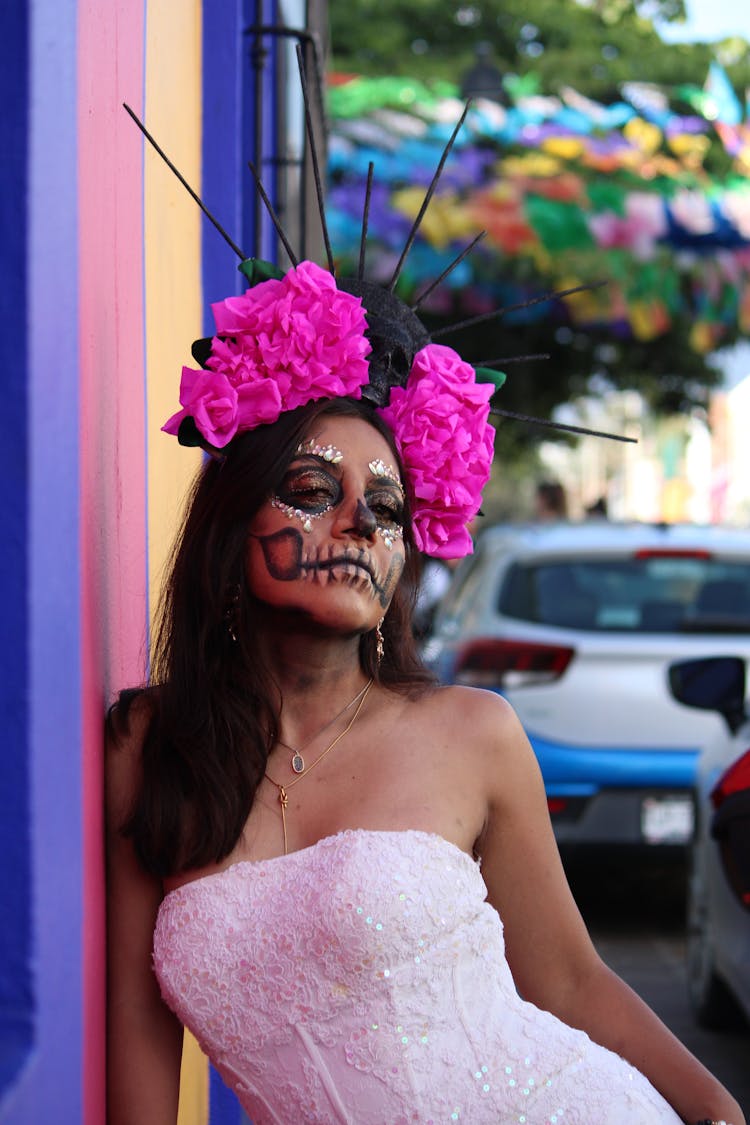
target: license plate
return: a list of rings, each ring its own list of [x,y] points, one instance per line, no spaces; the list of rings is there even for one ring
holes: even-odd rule
[[[686,796],[650,797],[643,799],[641,809],[641,830],[644,841],[650,844],[686,844],[692,839],[694,827],[694,813],[692,800]]]

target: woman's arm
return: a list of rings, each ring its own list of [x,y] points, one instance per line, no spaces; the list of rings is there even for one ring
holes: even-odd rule
[[[106,754],[107,868],[107,1088],[108,1125],[174,1125],[177,1118],[182,1027],[161,999],[151,960],[154,927],[162,893],[160,881],[144,872],[137,861],[131,841],[122,836],[120,830],[130,810],[140,780],[140,752],[148,721],[145,707],[135,704],[131,710],[128,731],[115,740],[109,739]]]
[[[694,1123],[704,1118],[723,1119],[731,1125],[744,1125],[745,1119],[737,1102],[663,1024],[641,999],[599,959],[568,887],[549,818],[543,783],[533,751],[511,707],[499,697],[484,698],[479,705],[488,798],[487,823],[478,844],[490,901],[498,910],[504,922],[508,962],[522,997],[551,1012],[565,1022],[588,1033],[593,1040],[623,1056],[648,1078],[686,1123]]]

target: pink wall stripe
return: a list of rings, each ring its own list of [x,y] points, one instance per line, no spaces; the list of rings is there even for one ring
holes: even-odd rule
[[[81,0],[78,17],[80,278],[80,476],[84,907],[83,969],[84,973],[84,1101],[86,1125],[99,1125],[104,1119],[104,887],[102,853],[102,712],[113,690],[143,679],[146,629],[146,477],[144,423],[143,161],[140,136],[120,104],[127,100],[139,114],[143,112],[145,0]]]

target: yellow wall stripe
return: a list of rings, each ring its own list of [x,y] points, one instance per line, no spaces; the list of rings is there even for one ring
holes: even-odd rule
[[[200,463],[199,451],[186,450],[159,428],[179,408],[178,393],[182,364],[191,365],[190,342],[202,334],[200,210],[159,157],[147,147],[145,163],[145,288],[146,324],[149,578],[149,601],[152,618],[168,554],[175,534],[189,481]],[[146,32],[146,125],[194,189],[201,192],[201,31],[202,9],[200,0],[148,0]],[[178,1125],[207,1125],[209,1101],[207,1064],[191,1036],[185,1035]]]
[[[188,451],[160,430],[161,425],[179,408],[178,393],[182,364],[192,365],[190,343],[202,333],[200,210],[157,154],[148,150],[145,163],[145,236],[149,578],[152,610],[182,507],[187,484],[201,461],[199,451]],[[146,56],[146,116],[149,129],[194,189],[201,192],[201,0],[149,0],[147,13]]]

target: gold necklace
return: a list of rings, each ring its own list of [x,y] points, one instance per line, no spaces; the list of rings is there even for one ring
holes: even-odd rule
[[[311,736],[299,749],[295,749],[277,736],[277,743],[293,753],[290,763],[291,768],[295,774],[303,774],[306,768],[302,752],[325,731],[331,726],[356,703],[367,690],[369,685],[365,685],[332,719],[328,721]]]
[[[288,804],[288,791],[300,780],[315,768],[323,759],[351,729],[356,721],[363,707],[374,679],[370,679],[360,694],[361,698],[354,714],[345,727],[336,737],[309,766],[305,768],[286,786],[276,782],[266,771],[265,776],[278,791],[278,799],[281,811],[284,848],[284,855],[288,854],[286,819],[286,811]]]

